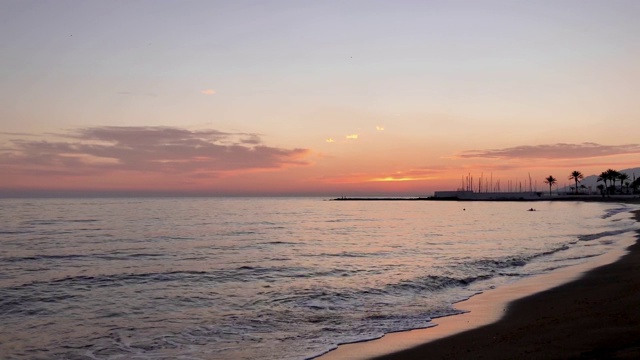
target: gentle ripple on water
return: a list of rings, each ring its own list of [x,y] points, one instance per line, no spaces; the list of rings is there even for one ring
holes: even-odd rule
[[[373,338],[392,331],[431,326],[430,318],[458,313],[452,304],[487,288],[564,266],[583,262],[616,246],[618,239],[638,227],[626,214],[633,208],[622,204],[536,203],[537,212],[528,212],[524,203],[388,202],[332,202],[314,198],[268,199],[189,198],[185,199],[82,199],[2,200],[0,211],[0,321],[0,354],[9,359],[67,358],[72,359],[164,358],[217,359],[301,359],[321,353],[341,343]]]

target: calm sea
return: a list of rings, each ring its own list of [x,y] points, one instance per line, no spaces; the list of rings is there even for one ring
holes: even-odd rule
[[[618,241],[637,228],[627,212],[637,207],[619,204],[483,202],[342,202],[311,198],[198,198],[124,199],[0,199],[0,353],[3,359],[305,359],[324,353],[340,343],[376,338],[388,332],[431,326],[430,319],[458,313],[453,304],[481,291],[525,277],[582,262],[619,246]],[[538,211],[525,211],[533,205]]]

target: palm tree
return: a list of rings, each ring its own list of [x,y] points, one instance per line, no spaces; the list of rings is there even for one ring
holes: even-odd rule
[[[613,189],[614,195],[616,190],[615,185],[616,181],[618,178],[620,174],[618,171],[612,169],[608,169],[605,173],[607,174],[608,178],[608,179],[612,181],[612,182]]]
[[[550,197],[551,195],[552,189],[552,185],[553,185],[558,181],[551,175],[547,177],[544,182],[547,184],[549,184],[550,190]]]
[[[604,197],[604,195],[605,185],[601,184],[599,184],[598,186],[597,184],[597,189],[599,189],[601,193],[602,197]]]
[[[597,181],[603,181],[605,185],[607,196],[610,196],[610,190],[612,187],[615,194],[615,182],[617,178],[620,173],[617,171],[612,169],[608,169],[600,174],[598,177]],[[613,186],[607,186],[607,181],[611,181],[612,185]]]
[[[577,196],[578,184],[584,177],[584,175],[579,171],[573,171],[569,177],[567,178],[570,180],[574,180],[575,182],[575,193]]]
[[[637,190],[640,185],[640,178],[636,179],[630,184],[630,186],[633,190],[633,193],[636,193]]]
[[[620,180],[621,186],[621,192],[622,194],[622,189],[625,182],[626,181],[629,179],[629,175],[628,175],[624,173],[620,173],[617,178]],[[628,187],[627,185],[627,189],[628,191]]]
[[[581,184],[580,187],[582,193],[584,193],[587,188],[588,187],[583,184]],[[589,192],[590,194],[590,191]]]
[[[598,176],[597,181],[598,182],[602,181],[604,184],[604,189],[608,190],[607,183],[607,182],[609,179],[609,174],[605,171],[604,171]],[[602,192],[603,197],[604,196],[604,192]]]

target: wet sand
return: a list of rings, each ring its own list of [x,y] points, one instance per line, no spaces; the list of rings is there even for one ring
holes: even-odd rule
[[[628,253],[611,253],[587,264],[520,281],[514,284],[486,292],[460,304],[459,308],[471,311],[465,314],[433,320],[439,325],[432,328],[385,335],[382,339],[364,343],[344,345],[320,358],[324,360],[369,359],[383,360],[444,359],[563,359],[571,358],[590,359],[616,358],[623,359],[640,358],[640,244],[631,239]],[[640,210],[632,213],[640,223]]]

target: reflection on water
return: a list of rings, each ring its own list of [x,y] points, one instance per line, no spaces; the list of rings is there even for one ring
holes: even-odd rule
[[[616,239],[635,227],[625,205],[572,203],[535,203],[537,211],[528,213],[529,203],[388,202],[333,202],[320,199],[267,199],[190,198],[186,199],[93,199],[3,200],[0,215],[2,220],[0,258],[0,353],[10,358],[173,358],[179,356],[207,359],[300,359],[324,352],[339,343],[377,337],[390,331],[428,326],[431,317],[456,313],[451,304],[486,288],[583,260],[616,246]]]

